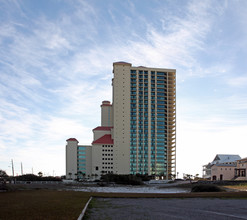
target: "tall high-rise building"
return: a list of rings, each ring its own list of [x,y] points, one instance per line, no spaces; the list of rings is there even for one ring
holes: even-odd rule
[[[113,112],[114,160],[114,172],[121,173],[160,175],[170,178],[171,175],[176,173],[176,69],[171,69],[149,68],[141,66],[139,67],[133,67],[130,63],[120,62],[113,63]]]
[[[172,178],[176,173],[176,69],[150,68],[142,66],[137,67],[133,67],[131,63],[121,62],[115,62],[113,65],[113,72],[114,76],[112,81],[113,91],[113,99],[112,104],[108,101],[103,101],[101,107],[101,125],[93,130],[94,134],[94,139],[92,145],[92,156],[91,173],[99,175],[106,173],[127,174],[145,174],[157,176],[167,179]]]

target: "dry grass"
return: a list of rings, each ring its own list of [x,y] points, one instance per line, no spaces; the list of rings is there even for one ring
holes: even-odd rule
[[[247,191],[247,184],[238,184],[240,185],[235,185],[223,186],[226,188],[234,190]]]
[[[38,190],[33,191],[21,191],[5,193],[0,193],[0,204],[1,210],[0,215],[0,219],[6,219],[10,220],[15,219],[26,219],[24,220],[33,219],[77,219],[81,212],[85,204],[90,197],[90,193],[84,193],[69,191],[60,191]]]
[[[83,192],[67,191],[45,190],[24,190],[26,191],[21,191],[0,193],[0,205],[1,209],[0,214],[0,219],[3,220],[7,219],[9,220],[16,219],[20,220],[23,219],[27,220],[32,219],[69,219],[67,220],[77,219],[86,203],[91,196],[98,197],[107,197],[130,198],[210,198],[247,198],[247,192],[235,192],[191,193],[165,194],[155,194],[125,193],[97,193]]]

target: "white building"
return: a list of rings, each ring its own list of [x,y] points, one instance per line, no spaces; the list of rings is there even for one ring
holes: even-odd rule
[[[101,107],[101,126],[93,129],[94,139],[91,146],[80,146],[88,149],[84,157],[79,157],[78,142],[72,138],[67,140],[66,155],[66,175],[69,179],[69,174],[78,171],[84,171],[78,167],[84,168],[82,164],[86,163],[85,171],[87,175],[99,176],[106,173],[125,174],[147,174],[169,179],[176,174],[176,69],[149,68],[141,66],[139,67],[134,67],[129,63],[121,62],[117,62],[113,64],[113,72],[114,76],[112,81],[113,89],[113,100],[112,104],[108,101],[103,101]]]

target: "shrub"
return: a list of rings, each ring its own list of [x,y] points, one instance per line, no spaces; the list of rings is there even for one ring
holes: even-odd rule
[[[141,178],[134,175],[124,175],[110,174],[106,174],[101,177],[101,180],[107,182],[114,182],[118,184],[137,185],[142,185],[143,183]]]
[[[197,186],[193,186],[191,190],[191,192],[219,192],[226,191],[224,190],[218,186],[214,185],[195,185]]]

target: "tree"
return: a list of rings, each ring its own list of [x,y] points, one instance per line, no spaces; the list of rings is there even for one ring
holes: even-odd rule
[[[0,180],[6,181],[5,180],[8,176],[6,172],[2,170],[0,170]]]
[[[70,177],[71,180],[72,173],[70,171],[68,174]]]
[[[199,178],[199,174],[197,174],[194,176],[194,180],[198,180]]]
[[[40,170],[40,172],[38,172],[38,176],[41,177],[43,176],[43,174]]]
[[[82,173],[83,175],[82,171],[78,171],[78,179],[80,180],[82,177]]]
[[[84,173],[82,174],[84,179],[85,179],[86,174]]]

